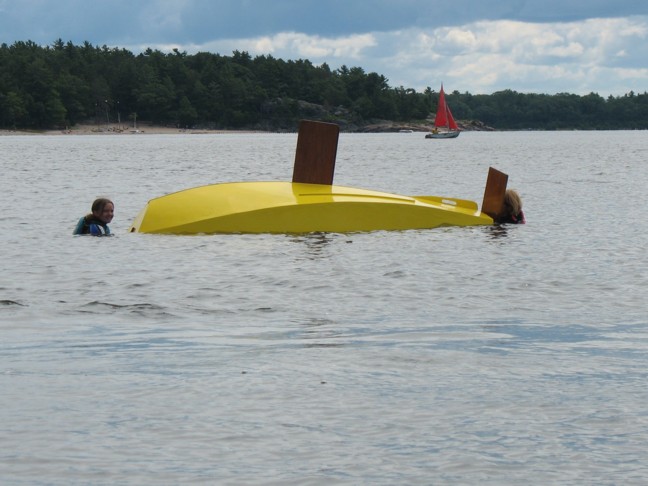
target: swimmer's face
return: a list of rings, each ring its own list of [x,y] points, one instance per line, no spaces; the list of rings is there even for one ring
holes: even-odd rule
[[[114,207],[113,203],[106,203],[104,207],[100,210],[93,212],[94,216],[101,221],[106,224],[110,223],[114,216]]]

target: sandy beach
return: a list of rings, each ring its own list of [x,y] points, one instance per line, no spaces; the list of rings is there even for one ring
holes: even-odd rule
[[[48,130],[16,130],[0,129],[0,136],[14,135],[130,135],[153,134],[214,134],[237,133],[259,133],[251,130],[221,130],[199,129],[181,129],[173,127],[160,126],[147,124],[138,124],[137,128],[131,127],[124,125],[112,125],[80,124],[68,129]]]

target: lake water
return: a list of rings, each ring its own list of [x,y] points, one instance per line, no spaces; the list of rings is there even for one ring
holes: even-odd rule
[[[130,224],[148,199],[187,187],[228,181],[291,180],[296,134],[0,136],[0,249],[0,482],[4,484],[559,484],[645,484],[648,479],[648,258],[645,253],[648,231],[648,132],[558,132],[464,133],[456,140],[425,140],[423,134],[341,134],[335,183],[408,195],[440,195],[481,201],[489,165],[509,173],[509,185],[522,193],[528,225],[357,234],[168,236],[127,233]],[[72,229],[96,196],[109,196],[116,204],[112,238],[72,237]]]

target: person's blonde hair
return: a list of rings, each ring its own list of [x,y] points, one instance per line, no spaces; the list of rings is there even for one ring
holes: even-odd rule
[[[505,193],[504,204],[509,214],[516,216],[521,212],[522,208],[522,203],[521,199],[519,195],[515,190],[511,189],[507,189]]]

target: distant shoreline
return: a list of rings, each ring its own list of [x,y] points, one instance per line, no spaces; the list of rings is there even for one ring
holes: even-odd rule
[[[136,128],[124,126],[112,125],[105,125],[101,126],[84,124],[80,124],[68,129],[27,130],[23,129],[12,130],[4,129],[0,129],[0,136],[21,135],[29,136],[30,135],[128,135],[151,134],[220,134],[243,133],[266,133],[261,131],[247,130],[207,129],[181,129],[177,128],[144,124]]]
[[[13,135],[127,135],[150,134],[239,134],[262,133],[292,133],[284,131],[271,131],[247,129],[213,129],[199,128],[187,129],[142,123],[136,128],[124,125],[107,125],[87,124],[76,125],[68,129],[56,129],[36,130],[20,129],[14,130],[0,129],[0,136]],[[426,133],[431,131],[434,127],[432,123],[413,123],[381,121],[361,126],[349,131],[349,133],[386,133],[409,132]],[[458,121],[459,127],[462,131],[496,131],[491,127],[487,126],[480,122],[462,122]]]

